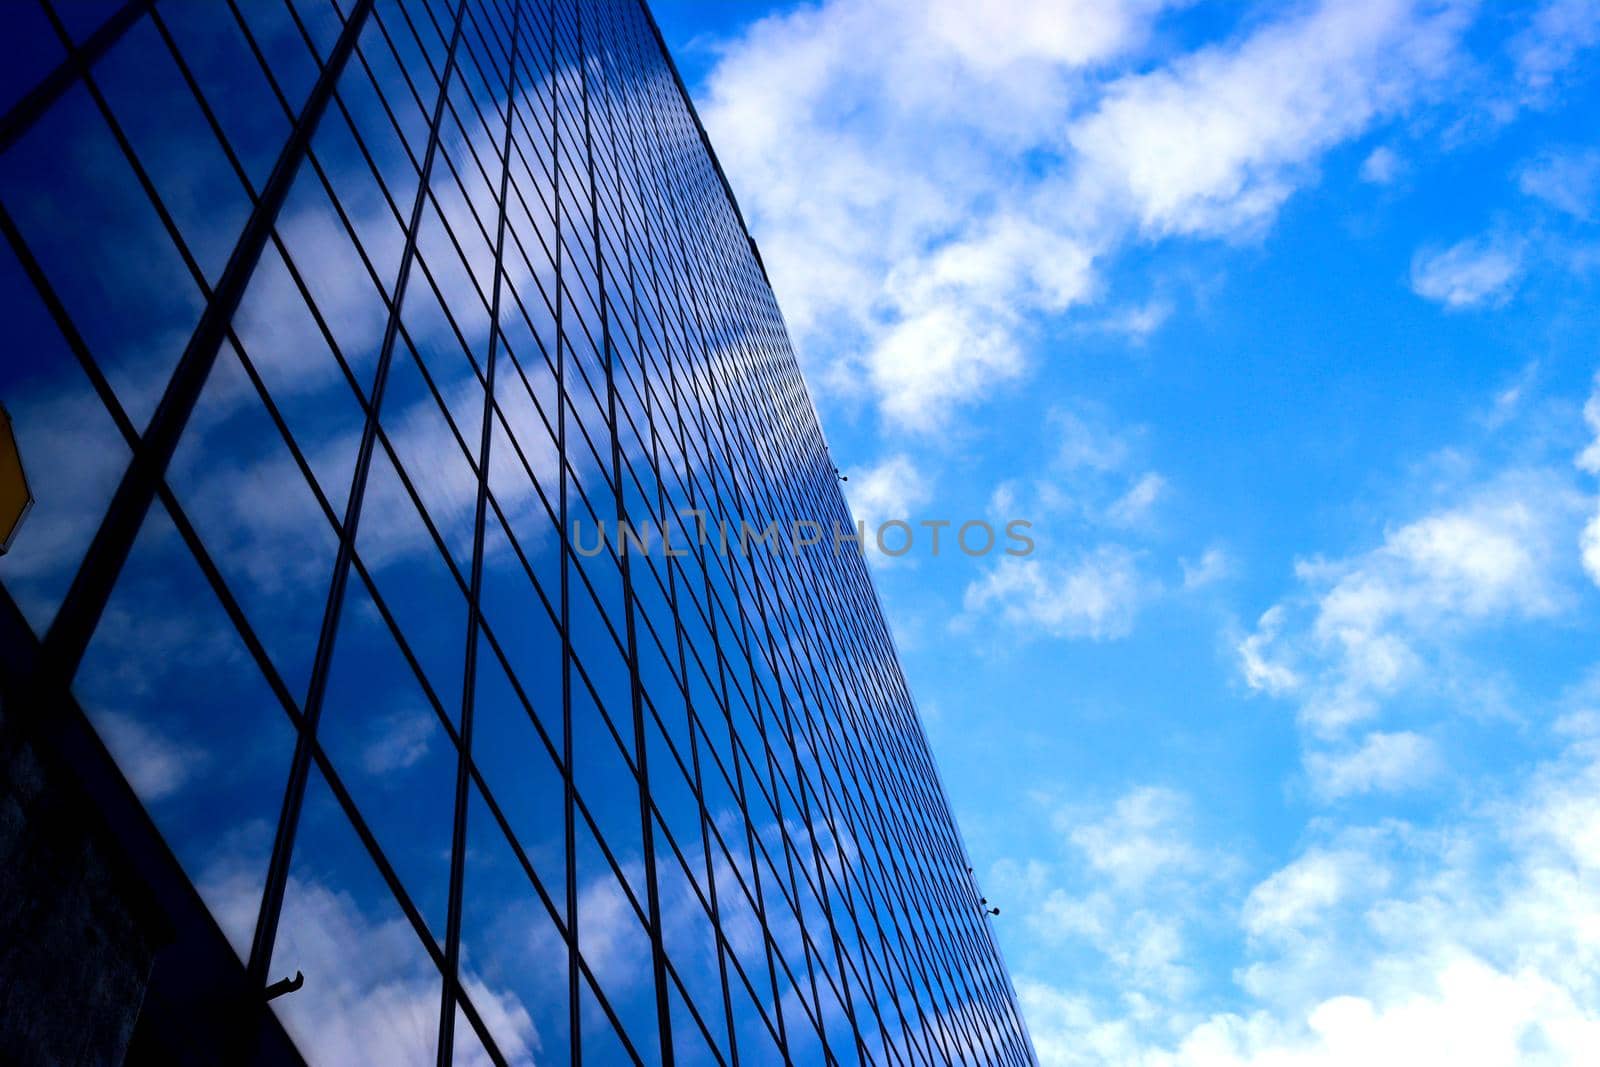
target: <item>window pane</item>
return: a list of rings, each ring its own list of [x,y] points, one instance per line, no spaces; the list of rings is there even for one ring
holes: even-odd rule
[[[479,794],[474,790],[468,820],[469,846],[466,859],[462,924],[462,982],[506,1060],[515,1064],[555,1064],[569,1061],[568,956],[566,941]],[[564,882],[546,887],[552,898],[565,898]],[[548,810],[559,834],[560,806]]]
[[[47,630],[129,461],[129,448],[48,314],[8,246],[0,248],[0,308],[9,338],[7,359],[0,361],[0,403],[9,415],[25,473],[35,501],[6,554],[0,557],[0,577],[37,634]]]
[[[445,924],[457,762],[456,751],[363,584],[352,576],[341,615],[319,732],[320,740],[377,839],[430,928],[442,940]]]
[[[0,196],[136,426],[145,425],[200,314],[202,303],[198,290],[124,156],[84,89],[77,87],[67,93],[0,161]]]
[[[169,469],[168,480],[259,637],[297,700],[306,692],[337,548],[335,532],[267,413],[232,347],[225,344]]]
[[[7,32],[0,36],[0,111],[9,109],[65,58],[65,51],[37,0],[22,0],[12,4],[7,12]]]
[[[74,688],[97,731],[241,957],[249,950],[294,741],[290,722],[164,510],[158,502],[146,520],[81,664]]]
[[[303,973],[304,988],[273,1000],[271,1006],[308,1062],[379,1067],[422,1067],[436,1063],[442,979],[318,770],[314,767],[305,798],[270,972],[274,980]]]
[[[179,230],[209,283],[216,285],[241,232],[252,205],[152,19],[141,19],[94,67],[92,75]]]

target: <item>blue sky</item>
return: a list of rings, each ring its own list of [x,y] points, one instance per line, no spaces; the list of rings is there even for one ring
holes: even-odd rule
[[[860,518],[1032,520],[1039,550],[1025,559],[913,554],[874,561],[881,594],[996,920],[1041,1057],[1049,1064],[1588,1063],[1600,1042],[1600,348],[1598,344],[1600,4],[1571,0],[1509,5],[1393,0],[1248,5],[1097,0],[1056,4],[829,0],[817,6],[653,4],[763,253]]]

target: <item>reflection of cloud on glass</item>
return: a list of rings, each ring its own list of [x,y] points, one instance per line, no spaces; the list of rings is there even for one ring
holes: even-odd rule
[[[307,976],[306,986],[274,1004],[300,1048],[318,1062],[342,1064],[423,1065],[435,1062],[441,982],[422,952],[410,924],[400,917],[375,921],[350,894],[303,877],[290,878],[274,961],[287,961]],[[509,1063],[533,1065],[540,1042],[530,1016],[515,998],[495,991],[469,973],[462,978],[467,993]],[[259,901],[259,876],[240,856],[222,856],[200,880],[201,893],[238,948],[231,927],[253,928]],[[476,1048],[466,1063],[487,1063],[489,1058]]]
[[[258,917],[263,878],[268,865],[275,827],[264,818],[247,820],[228,835],[194,880],[195,887],[241,961],[247,961]]]
[[[73,689],[87,714],[192,881],[210,865],[220,848],[234,849],[239,830],[261,819],[276,824],[292,744],[292,727],[160,506],[150,511],[82,661]],[[244,918],[219,919],[235,948],[247,947],[254,923],[253,902]],[[258,901],[265,863],[261,862],[239,880]]]
[[[527,1011],[514,996],[497,994],[463,967],[462,983],[472,1004],[478,1011],[488,1032],[495,1037],[500,1053],[509,1064],[533,1066],[542,1061],[535,1055],[543,1049],[540,1036]],[[474,1067],[491,1062],[490,1057],[473,1040],[467,1048],[458,1037],[454,1062]],[[466,1021],[458,1015],[457,1028],[464,1026]]]
[[[578,914],[580,918],[580,951],[604,990],[619,993],[649,977],[648,972],[640,973],[632,950],[634,939],[630,936],[639,923],[632,906],[620,883],[608,874],[602,874],[581,888],[578,897]],[[623,865],[630,878],[642,877],[642,865],[634,863]]]
[[[8,410],[36,501],[10,552],[0,559],[0,575],[33,625],[40,628],[53,613],[96,528],[128,458],[127,449],[86,380],[71,367],[61,367],[62,373],[45,380],[27,381],[22,389],[14,389],[10,374],[0,371],[0,396]]]
[[[324,576],[335,551],[330,526],[311,492],[306,489],[294,460],[259,404],[245,394],[253,389],[228,346],[213,370],[190,425],[169,469],[168,479],[215,558],[236,562],[254,586],[271,597],[302,595]],[[354,455],[357,440],[354,432],[330,445],[315,446],[309,460],[314,470],[331,469],[332,463],[319,463],[319,453],[331,451]]]
[[[524,508],[532,509],[536,500],[528,470],[545,486],[553,486],[560,469],[560,458],[556,444],[529,395],[551,399],[555,393],[554,376],[541,359],[531,361],[524,359],[526,389],[520,377],[510,386],[496,388],[497,399],[516,446],[513,450],[508,440],[498,436],[490,456],[490,480],[502,509],[512,520]],[[584,469],[580,457],[575,456],[580,472]]]
[[[81,89],[67,93],[6,155],[0,178],[7,206],[134,423],[142,426],[151,414],[200,311],[201,299],[192,279],[106,125]]]
[[[204,765],[208,757],[204,751],[175,742],[147,724],[121,713],[103,712],[94,715],[94,724],[129,783],[144,802],[148,803],[175,795]]]
[[[397,353],[391,369],[382,422],[397,461],[459,566],[465,569],[470,565],[473,535],[472,528],[478,479],[468,455],[476,456],[478,445],[474,430],[453,426],[425,386],[415,361],[407,353]],[[461,408],[482,407],[482,388],[474,380],[447,384],[440,393],[446,406],[459,395]],[[382,527],[383,536],[366,548],[371,563],[370,553],[388,548],[402,554],[416,549],[405,537],[403,524],[394,528]],[[369,514],[381,522],[392,515],[387,508],[375,509],[363,504],[363,525]],[[409,495],[397,481],[389,486],[396,508]],[[384,480],[375,478],[368,482],[369,490],[383,485]]]
[[[312,188],[313,180],[309,170],[300,179],[307,187],[295,191],[276,227],[295,266],[347,361],[360,378],[369,361],[366,357],[376,350],[384,328],[384,309],[370,275],[360,267],[356,252],[323,190]],[[286,345],[262,356],[289,365],[287,369],[307,371],[307,387],[340,372],[320,335],[305,331],[296,340],[304,341],[305,347]],[[281,318],[310,327],[297,286],[286,272],[276,276],[277,284],[259,293],[264,305],[253,309],[252,321],[267,324]],[[294,375],[286,373],[281,379],[292,382]],[[241,306],[241,316],[250,303]],[[357,233],[364,229],[356,222]]]
[[[756,960],[763,949],[764,940],[754,901],[755,886],[747,871],[736,871],[725,850],[714,846],[712,853],[712,883],[717,887],[722,934],[741,959]],[[745,858],[743,817],[738,811],[725,811],[716,815],[714,821],[725,845],[739,855],[741,859]]]
[[[418,762],[428,751],[430,735],[436,730],[432,711],[424,710],[395,711],[375,723],[375,736],[362,753],[362,767],[370,774],[379,775],[409,767]]]
[[[81,674],[76,688],[88,694],[94,705],[114,707],[131,697],[146,698],[159,693],[161,685],[171,677],[182,677],[185,683],[191,680],[185,672],[172,670],[172,663],[181,662],[237,672],[245,659],[232,632],[209,629],[200,621],[180,611],[176,605],[164,611],[146,610],[135,613],[129,605],[113,600],[104,612],[95,634],[95,643],[106,651],[94,674]],[[177,538],[168,526],[151,533]],[[144,699],[151,713],[160,713],[153,699]]]
[[[400,917],[373,922],[349,894],[317,883],[295,879],[286,896],[275,959],[293,961],[297,970],[324,980],[322,986],[310,979],[304,989],[283,999],[280,1013],[299,1045],[321,1062],[428,1065],[435,1061],[439,1006],[439,978],[419,951],[412,927]],[[506,1008],[490,993],[480,1009],[527,1017],[519,1006]],[[523,1029],[532,1038],[531,1021]]]

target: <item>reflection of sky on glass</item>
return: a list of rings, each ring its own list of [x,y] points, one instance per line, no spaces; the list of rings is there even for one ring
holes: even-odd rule
[[[807,514],[837,495],[770,301],[641,14],[630,6],[583,10],[587,64],[578,64],[576,10],[525,5],[512,96],[509,9],[471,0],[450,86],[386,376],[317,727],[316,753],[292,852],[270,978],[304,972],[307,985],[272,1006],[312,1062],[432,1063],[438,1038],[464,697],[471,682],[473,736],[462,856],[461,985],[478,1023],[453,1002],[456,1062],[564,1063],[575,1039],[591,1062],[659,1061],[663,1006],[680,1063],[771,1063],[857,1057],[904,1061],[995,1021],[973,992],[993,975],[976,964],[948,987],[923,978],[978,934],[941,867],[901,852],[904,841],[948,834],[921,806],[942,803],[907,769],[917,743],[876,616],[830,559],[727,559],[696,545],[692,506],[735,525]],[[321,630],[455,13],[453,4],[380,4],[298,173],[165,475],[176,510],[154,503],[96,629],[73,691],[240,955],[249,953]],[[191,271],[90,94],[75,86],[0,161],[0,197],[135,431],[146,425],[205,305],[201,283],[214,286],[341,24],[331,4],[267,2],[163,12],[166,27],[244,174],[236,173],[156,24],[144,15],[94,69],[94,80],[195,264]],[[10,248],[0,252],[0,297],[13,347],[0,381],[41,499],[0,578],[43,635],[126,467],[130,449]],[[677,555],[619,556],[614,537],[593,557],[563,552],[560,519],[615,523],[620,496],[633,522],[670,523]],[[465,677],[492,311],[500,298],[475,670]],[[658,1002],[651,913],[657,913],[666,992]],[[48,27],[8,14],[6,29],[49,39]],[[494,256],[502,210],[508,224],[500,274]],[[641,812],[640,768],[652,781],[649,811]],[[570,810],[562,760],[572,750]]]
[[[35,499],[23,535],[0,560],[0,576],[36,632],[43,632],[53,617],[130,455],[82,369],[73,361],[59,333],[37,301],[10,248],[0,251],[0,307],[6,308],[7,356],[0,364],[0,399],[9,413]]]
[[[203,304],[195,284],[99,113],[83,89],[74,87],[0,161],[0,195],[135,425],[145,425]]]
[[[239,836],[258,823],[274,824],[293,743],[292,729],[165,513],[157,507],[145,523],[78,673],[75,688],[91,719],[187,870],[195,874],[239,844]],[[244,912],[208,898],[212,910],[237,921],[223,928],[237,951],[247,949],[253,931],[254,908]],[[259,865],[249,877],[229,883],[258,903],[265,872]]]

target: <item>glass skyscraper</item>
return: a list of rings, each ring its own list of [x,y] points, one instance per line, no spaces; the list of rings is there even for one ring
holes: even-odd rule
[[[632,0],[220,0],[205,3],[14,0],[0,8],[0,352],[0,390],[34,502],[0,561],[0,669],[6,722],[83,775],[108,827],[168,919],[194,896],[203,928],[157,936],[144,1018],[166,1015],[230,1041],[224,1062],[409,1063],[1031,1063],[1029,1042],[861,554],[837,532],[855,530],[759,256],[647,9]],[[215,933],[227,961],[165,963],[160,944],[201,945]],[[134,1051],[161,1045],[136,1028]]]

